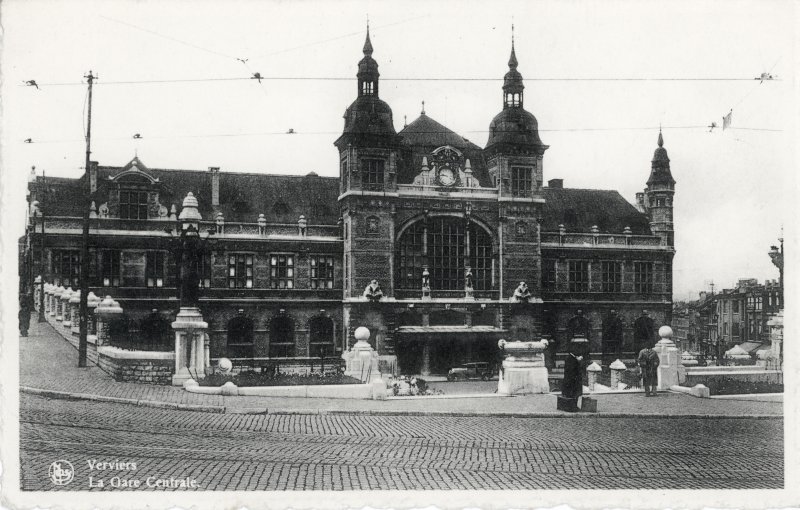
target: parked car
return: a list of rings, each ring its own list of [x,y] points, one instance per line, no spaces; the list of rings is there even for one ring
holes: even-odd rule
[[[447,378],[448,381],[479,379],[485,381],[490,379],[493,375],[493,371],[489,363],[485,362],[474,362],[472,363],[467,363],[451,368],[448,373]]]

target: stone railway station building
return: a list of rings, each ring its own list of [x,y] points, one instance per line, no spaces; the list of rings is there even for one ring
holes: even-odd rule
[[[672,308],[673,210],[674,183],[660,133],[644,190],[631,205],[617,191],[566,188],[560,179],[543,180],[546,146],[539,136],[537,119],[524,108],[524,85],[513,46],[502,90],[502,110],[490,121],[488,141],[483,149],[424,114],[396,132],[391,107],[380,99],[378,67],[368,33],[357,75],[357,98],[345,111],[343,133],[334,143],[339,152],[339,178],[224,172],[214,166],[205,171],[148,168],[138,157],[121,167],[91,164],[88,179],[37,178],[29,184],[30,220],[26,242],[31,277],[42,274],[44,281],[78,289],[82,196],[91,188],[90,289],[98,296],[110,295],[122,305],[133,332],[152,311],[173,318],[178,309],[176,264],[170,248],[182,202],[191,191],[203,217],[200,232],[212,231],[202,260],[200,309],[209,326],[211,358],[336,356],[352,344],[356,327],[368,326],[384,367],[403,373],[444,373],[453,365],[468,361],[496,361],[498,339],[523,340],[543,335],[555,341],[550,363],[575,334],[588,336],[592,351],[628,358],[646,341],[655,340],[658,327],[669,322]]]

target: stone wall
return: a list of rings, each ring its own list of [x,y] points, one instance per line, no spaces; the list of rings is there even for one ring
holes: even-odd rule
[[[117,349],[102,346],[98,355],[98,366],[113,377],[117,382],[132,382],[146,384],[170,385],[174,369],[174,353],[155,353],[131,351],[125,351],[125,357],[118,357]],[[150,359],[134,356],[151,355],[154,354],[164,355],[164,357]]]

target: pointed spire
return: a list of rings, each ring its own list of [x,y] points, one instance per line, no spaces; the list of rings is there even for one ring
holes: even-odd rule
[[[369,31],[369,23],[367,20],[367,28],[365,44],[364,43],[363,51],[364,55],[369,56],[371,56],[373,52],[373,48],[371,43]]]
[[[663,143],[664,143],[661,129],[661,125],[659,128],[658,145],[659,147],[663,147]]]
[[[515,54],[514,35],[514,26],[512,22],[512,46],[510,58],[508,64],[509,68],[512,69],[516,69],[518,65],[518,62]]]

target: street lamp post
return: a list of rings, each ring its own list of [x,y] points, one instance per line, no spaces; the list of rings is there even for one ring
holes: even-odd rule
[[[181,213],[178,218],[179,237],[173,241],[173,251],[177,262],[180,308],[172,327],[175,332],[175,372],[172,379],[172,385],[181,385],[188,381],[204,378],[206,368],[210,363],[205,341],[208,324],[204,321],[199,308],[200,278],[199,272],[200,264],[206,245],[207,239],[201,237],[199,229],[202,218],[198,208],[198,201],[190,191],[183,201]]]

